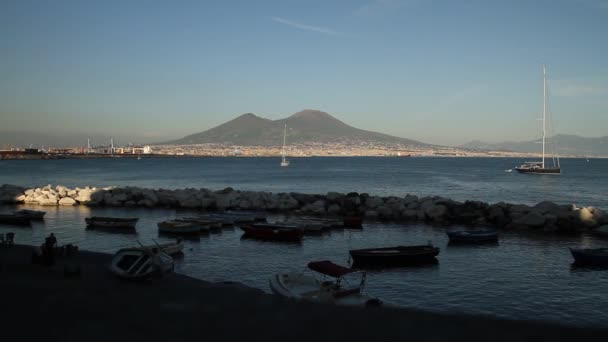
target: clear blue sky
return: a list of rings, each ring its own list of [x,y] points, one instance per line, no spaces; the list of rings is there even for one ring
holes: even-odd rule
[[[77,132],[154,141],[202,131],[247,112],[275,120],[306,108],[323,110],[356,127],[439,144],[460,144],[475,139],[491,141],[532,139],[538,135],[542,100],[541,64],[547,64],[552,95],[551,104],[558,132],[591,136],[608,135],[608,0],[511,0],[497,1],[387,0],[167,1],[3,0],[0,5],[0,131],[28,129],[58,134]]]

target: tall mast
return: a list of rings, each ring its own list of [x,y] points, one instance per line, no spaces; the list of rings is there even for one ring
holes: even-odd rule
[[[544,64],[543,66],[543,126],[542,147],[542,168],[545,168],[545,149],[546,129],[546,122],[545,124],[546,118],[546,70]]]
[[[284,130],[284,140],[282,153],[283,157],[283,161],[285,158],[285,153],[286,137],[286,125],[285,123]]]

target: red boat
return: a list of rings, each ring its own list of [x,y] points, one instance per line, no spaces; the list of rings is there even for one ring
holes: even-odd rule
[[[278,225],[266,224],[244,224],[239,227],[245,232],[244,236],[254,238],[267,240],[286,241],[301,241],[303,234],[303,229],[296,229],[291,226],[287,226],[283,227]]]

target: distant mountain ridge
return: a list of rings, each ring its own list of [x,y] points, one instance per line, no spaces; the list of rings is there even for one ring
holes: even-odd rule
[[[561,134],[548,139],[549,143],[555,140],[557,144],[559,153],[566,155],[589,156],[608,156],[608,136],[600,137],[583,137],[575,135],[569,135]],[[478,140],[472,141],[459,147],[468,149],[481,150],[504,151],[541,153],[541,146],[538,142],[542,140],[540,138],[535,140],[519,142],[486,143]]]
[[[322,143],[355,141],[360,142],[389,143],[422,146],[427,146],[427,144],[414,140],[396,137],[380,133],[359,129],[348,125],[325,112],[307,109],[296,113],[284,119],[272,120],[259,117],[251,113],[244,114],[230,121],[205,131],[187,136],[183,138],[164,143],[164,144],[179,145],[211,143],[219,143],[243,146],[274,146],[281,145],[283,140],[283,130],[286,123],[288,128],[288,134],[287,139],[289,144],[317,142]]]

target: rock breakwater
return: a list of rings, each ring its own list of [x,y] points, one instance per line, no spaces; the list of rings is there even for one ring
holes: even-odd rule
[[[574,204],[564,205],[548,201],[544,201],[534,205],[514,204],[502,202],[491,204],[479,201],[468,201],[462,202],[439,196],[420,197],[409,194],[403,197],[390,196],[384,197],[352,192],[347,194],[334,192],[325,194],[281,193],[246,191],[240,191],[229,188],[217,191],[190,188],[173,190],[130,187],[111,187],[99,188],[87,186],[72,189],[61,185],[27,188],[7,184],[0,186],[0,203],[28,203],[46,206],[71,206],[75,205],[121,207],[167,207],[209,210],[249,210],[294,213],[323,216],[358,215],[370,219],[397,221],[422,221],[437,224],[467,224],[479,226],[491,226],[510,229],[527,229],[548,231],[576,231],[596,229],[605,230],[608,223],[608,216],[601,209],[594,207],[578,207]]]

